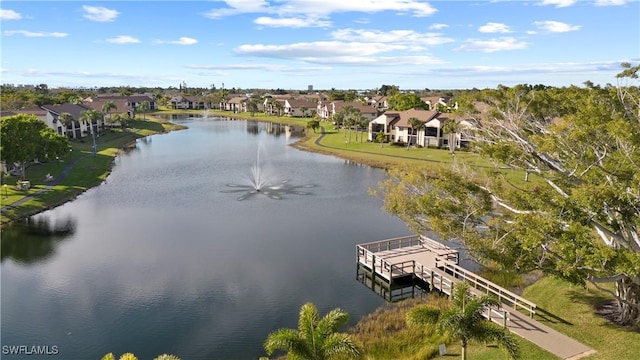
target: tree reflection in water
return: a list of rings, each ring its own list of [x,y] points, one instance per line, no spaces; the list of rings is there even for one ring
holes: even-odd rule
[[[74,233],[76,228],[76,223],[73,218],[67,217],[62,219],[52,220],[45,216],[35,216],[7,225],[2,229],[0,261],[4,262],[5,260],[10,259],[16,262],[28,264],[43,260],[54,254],[56,245],[63,240]]]

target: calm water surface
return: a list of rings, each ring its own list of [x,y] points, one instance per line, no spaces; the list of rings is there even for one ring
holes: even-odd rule
[[[134,149],[118,157],[106,183],[83,194],[76,200],[33,218],[52,227],[74,228],[72,232],[49,235],[15,226],[3,230],[1,276],[2,351],[9,345],[56,345],[60,355],[43,357],[55,359],[98,359],[106,353],[133,352],[144,360],[163,353],[172,353],[186,359],[255,359],[265,354],[261,345],[270,331],[283,327],[297,327],[298,308],[308,300],[317,305],[322,314],[337,306],[349,311],[352,323],[382,304],[383,300],[356,280],[355,244],[409,234],[405,225],[381,210],[381,201],[366,192],[384,178],[384,172],[332,157],[303,152],[288,146],[294,139],[282,128],[261,123],[215,119],[183,119],[189,129],[140,140]],[[239,193],[224,193],[229,184],[249,184],[250,171],[259,153],[262,174],[274,182],[288,180],[276,201],[261,193],[238,202]],[[2,359],[36,359],[32,356],[10,356],[3,352]],[[299,189],[311,194],[295,194]],[[316,187],[302,188],[309,183]]]

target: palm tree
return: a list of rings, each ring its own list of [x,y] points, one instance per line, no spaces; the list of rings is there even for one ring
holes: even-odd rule
[[[417,118],[416,117],[412,117],[408,119],[408,123],[411,129],[411,131],[408,136],[408,142],[407,149],[411,144],[411,137],[415,134],[416,140],[416,144],[417,142],[417,133],[425,127],[425,123]]]
[[[274,103],[274,105],[277,111],[278,117],[282,116],[282,111],[284,110],[284,106],[282,102],[276,100]]]
[[[286,351],[289,359],[321,360],[328,359],[356,359],[360,357],[362,351],[351,339],[348,334],[336,332],[340,326],[348,322],[349,314],[338,308],[332,310],[320,320],[317,308],[311,303],[306,303],[301,308],[299,317],[298,330],[285,328],[271,332],[263,345],[268,355],[279,349]]]
[[[450,152],[450,154],[454,154],[457,146],[457,135],[461,130],[461,126],[459,120],[449,120],[445,122],[445,123],[442,129],[443,133],[447,133],[448,139],[448,145]]]
[[[57,117],[58,121],[64,125],[67,136],[69,136],[69,131],[71,131],[72,137],[75,130],[75,121],[73,117],[70,113],[64,112]]]
[[[407,315],[407,323],[412,324],[435,324],[440,332],[448,334],[453,338],[461,341],[461,360],[466,360],[466,352],[469,341],[474,340],[484,342],[495,341],[506,350],[513,359],[517,359],[519,355],[519,348],[516,341],[507,329],[484,318],[483,313],[491,306],[498,306],[499,302],[488,296],[476,297],[472,296],[466,283],[456,283],[452,293],[452,308],[442,311],[433,307],[424,305],[415,307]]]
[[[92,152],[95,157],[97,150],[95,137],[95,133],[97,130],[97,126],[94,127],[94,124],[97,124],[98,120],[102,119],[103,116],[102,113],[96,110],[87,110],[82,112],[81,120],[89,124],[90,131],[92,138]]]
[[[143,113],[143,120],[146,120],[146,115],[145,113],[150,109],[150,105],[148,101],[143,101],[135,105],[135,110]]]
[[[112,121],[111,112],[113,110],[117,110],[117,107],[113,101],[107,101],[103,104],[102,109],[102,113],[105,114],[109,114],[109,122],[111,125]]]

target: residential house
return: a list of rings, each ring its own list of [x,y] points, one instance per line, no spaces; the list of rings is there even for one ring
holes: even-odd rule
[[[83,105],[98,111],[103,112],[103,108],[104,104],[110,101],[114,104],[115,108],[109,112],[104,114],[105,116],[105,122],[107,126],[117,126],[121,125],[117,122],[113,122],[112,118],[114,114],[125,114],[130,117],[133,117],[135,113],[135,109],[132,107],[126,97],[96,97],[94,98],[88,98],[83,101]]]
[[[331,102],[319,102],[317,106],[317,114],[323,119],[329,120],[333,118],[334,115],[346,106],[350,106],[360,111],[361,114],[369,121],[375,119],[379,114],[378,110],[370,106],[357,102],[333,101]]]
[[[247,103],[249,99],[243,95],[232,95],[223,100],[220,105],[220,109],[227,111],[233,111],[234,113],[243,112],[247,112]]]
[[[202,110],[211,108],[211,104],[203,97],[190,96],[176,95],[171,98],[170,101],[171,106],[175,109],[191,109]]]
[[[369,98],[365,98],[367,104],[371,106],[380,112],[386,111],[388,109],[388,105],[387,96],[374,96],[376,97]]]
[[[423,97],[419,98],[427,105],[427,110],[449,111],[454,110],[458,108],[457,103],[453,101],[452,97],[448,96],[432,96],[428,97]]]
[[[303,99],[285,99],[284,102],[284,114],[294,117],[306,117],[311,116],[316,112],[317,102],[313,102]]]
[[[369,124],[369,132],[368,137],[369,141],[373,141],[377,140],[378,133],[383,133],[385,141],[399,143],[409,143],[424,147],[442,147],[447,146],[451,137],[443,131],[446,122],[453,121],[450,114],[437,111],[418,109],[411,109],[404,111],[387,111],[371,121]],[[468,146],[470,139],[466,131],[461,131],[455,134],[456,148],[464,147]],[[471,120],[463,120],[459,122],[463,130],[477,127],[480,125]],[[412,118],[416,118],[425,124],[422,129],[418,130],[412,128],[409,121]]]
[[[60,105],[44,105],[40,107],[47,112],[45,116],[45,122],[49,127],[54,129],[58,134],[64,134],[70,138],[80,139],[90,134],[89,124],[80,120],[84,117],[84,112],[92,108],[82,104],[62,104]],[[64,113],[70,114],[73,120],[71,126],[68,126],[59,121],[59,116]],[[93,125],[93,129],[97,132],[98,128],[101,124],[101,121],[99,121]]]

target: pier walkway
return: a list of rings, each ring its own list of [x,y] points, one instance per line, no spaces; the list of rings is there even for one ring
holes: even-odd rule
[[[410,280],[415,280],[450,296],[456,282],[468,282],[471,293],[477,296],[488,295],[495,297],[501,305],[487,310],[484,316],[490,320],[504,326],[514,333],[530,341],[563,359],[575,360],[590,355],[595,351],[575,340],[550,328],[534,319],[536,304],[512,292],[497,285],[458,265],[459,256],[457,251],[425,236],[415,235],[389,239],[357,245],[357,265],[364,267],[371,275],[370,281],[373,288],[376,281],[382,281],[391,288],[394,283]]]

